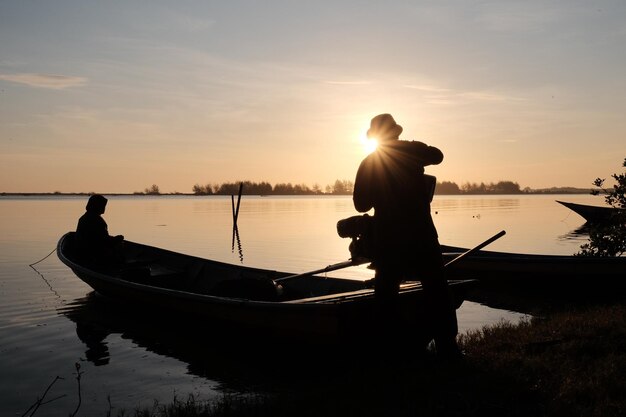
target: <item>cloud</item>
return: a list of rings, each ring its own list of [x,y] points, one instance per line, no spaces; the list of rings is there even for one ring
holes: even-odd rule
[[[471,91],[469,90],[456,90],[439,86],[432,84],[404,84],[403,87],[409,89],[417,91],[421,93],[423,97],[428,103],[438,105],[451,105],[478,102],[514,102],[524,101],[523,98],[492,91],[482,90]]]
[[[519,97],[492,92],[486,91],[470,91],[466,92],[459,93],[459,97],[464,98],[475,101],[524,101],[524,99]]]
[[[342,81],[337,81],[329,80],[324,82],[327,84],[336,85],[370,85],[371,83],[370,81],[362,80]]]
[[[83,77],[76,77],[60,75],[50,74],[24,73],[10,74],[4,74],[0,73],[0,80],[23,84],[33,87],[52,89],[59,90],[71,87],[76,87],[85,85],[87,83],[87,79]]]
[[[410,89],[420,90],[425,92],[434,93],[447,93],[451,91],[451,90],[446,88],[442,88],[437,86],[425,84],[416,85],[414,84],[407,84],[403,87]]]

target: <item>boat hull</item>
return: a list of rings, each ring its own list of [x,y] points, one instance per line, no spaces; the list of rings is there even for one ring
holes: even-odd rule
[[[374,293],[364,282],[347,279],[307,276],[285,282],[285,292],[291,296],[275,301],[268,301],[211,295],[211,290],[223,281],[251,279],[265,281],[292,275],[288,273],[237,266],[185,255],[131,242],[124,242],[127,259],[132,258],[135,265],[144,265],[134,270],[105,270],[82,263],[72,255],[71,242],[74,234],[68,233],[60,239],[57,249],[58,256],[79,278],[99,293],[135,306],[184,315],[188,319],[221,332],[236,333],[239,337],[247,335],[258,342],[260,334],[266,342],[286,340],[331,343],[360,342],[373,336],[375,317]],[[421,343],[430,340],[427,317],[424,308],[422,287],[416,282],[402,284],[400,295],[400,314],[403,327],[408,335]],[[457,304],[461,304],[466,290],[472,285],[471,281],[462,280],[449,283]]]
[[[556,202],[570,209],[585,219],[588,223],[603,223],[610,222],[614,215],[620,213],[624,213],[624,209],[615,208],[607,206],[596,206],[586,205],[556,200]]]
[[[527,284],[537,283],[545,285],[552,283],[559,285],[580,281],[585,282],[586,286],[601,285],[623,286],[626,282],[626,257],[586,257],[580,256],[525,254],[485,251],[480,251],[451,266],[448,271],[448,276],[453,277],[462,275],[476,279],[483,283],[487,282],[504,284],[516,280],[522,280]],[[453,258],[467,249],[457,247],[443,246],[444,258],[448,260]]]

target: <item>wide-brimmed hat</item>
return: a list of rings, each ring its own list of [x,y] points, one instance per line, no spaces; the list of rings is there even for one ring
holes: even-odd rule
[[[374,117],[371,121],[370,128],[367,132],[367,138],[375,138],[381,141],[398,138],[404,129],[395,122],[394,118],[389,114],[381,114]]]

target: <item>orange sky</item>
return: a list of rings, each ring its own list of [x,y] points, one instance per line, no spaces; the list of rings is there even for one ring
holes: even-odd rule
[[[357,166],[366,153],[361,138],[372,116],[389,111],[404,128],[403,138],[427,142],[443,150],[445,162],[427,170],[441,180],[461,182],[517,181],[522,187],[590,186],[593,179],[620,171],[626,152],[626,48],[626,3],[574,1],[563,3],[501,1],[488,3],[407,1],[364,5],[359,2],[240,2],[156,2],[129,5],[122,1],[91,4],[63,0],[53,3],[0,2],[0,176],[0,192],[134,192],[156,183],[163,192],[190,192],[192,185],[243,180],[327,185],[338,179],[353,179]]]

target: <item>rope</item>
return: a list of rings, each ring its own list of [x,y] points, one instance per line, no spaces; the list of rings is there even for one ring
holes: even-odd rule
[[[30,266],[30,267],[34,269],[33,266],[43,261],[53,254],[56,250],[56,246],[50,253],[43,258],[38,261],[28,265]]]
[[[561,222],[565,222],[572,212],[573,211],[569,210],[568,213],[565,218],[562,219]]]
[[[43,261],[53,254],[56,250],[56,246],[50,253],[40,260],[29,265],[43,280],[49,288],[62,303],[64,303],[59,293],[55,290],[53,288],[50,283],[41,272],[37,270],[34,266],[35,265]]]

